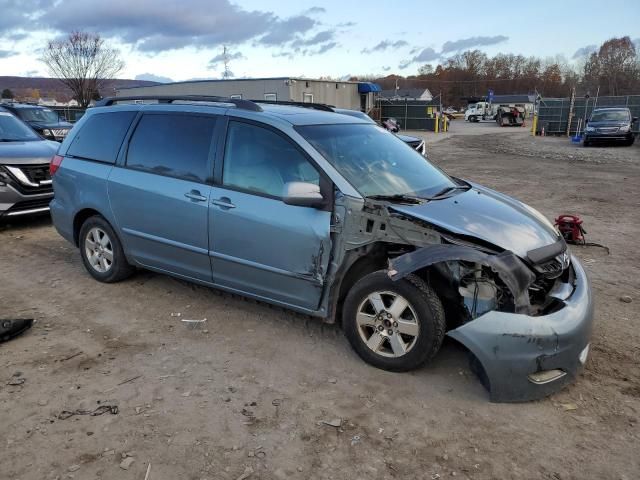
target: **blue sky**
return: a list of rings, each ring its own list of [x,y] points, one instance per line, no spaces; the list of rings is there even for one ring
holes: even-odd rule
[[[284,1],[251,0],[70,0],[0,0],[0,75],[47,76],[47,69],[38,59],[38,52],[48,41],[74,29],[98,32],[120,51],[126,63],[121,78],[162,78],[176,80],[195,78],[219,78],[224,70],[220,59],[223,45],[230,47],[230,68],[236,77],[282,76],[335,77],[362,74],[413,74],[425,63],[436,65],[439,61],[466,49],[478,48],[491,55],[501,52],[548,57],[563,55],[570,61],[581,61],[575,52],[587,52],[611,37],[627,35],[640,42],[640,0],[620,0],[606,5],[601,1],[554,1],[540,0],[536,2],[462,1],[433,2],[414,0],[395,1],[310,0]]]

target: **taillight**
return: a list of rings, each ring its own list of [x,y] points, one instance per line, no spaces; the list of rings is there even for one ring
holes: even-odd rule
[[[54,155],[56,156],[53,156],[50,162],[49,169],[51,177],[52,176],[56,173],[60,166],[63,160],[63,157],[59,155]]]

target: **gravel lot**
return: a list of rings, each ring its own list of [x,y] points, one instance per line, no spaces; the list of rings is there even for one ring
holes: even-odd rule
[[[430,158],[449,172],[493,187],[524,200],[550,217],[575,212],[584,218],[589,240],[608,245],[611,255],[596,247],[572,249],[583,259],[593,281],[597,312],[591,354],[585,372],[574,385],[545,400],[522,404],[491,404],[484,389],[469,370],[464,349],[449,340],[433,363],[411,374],[394,374],[368,367],[353,352],[337,327],[275,308],[145,271],[116,286],[97,284],[83,269],[78,252],[58,236],[46,217],[0,226],[0,304],[3,317],[34,317],[39,321],[28,334],[0,346],[0,475],[2,479],[143,479],[151,463],[148,480],[172,479],[426,479],[449,478],[636,479],[640,473],[638,414],[640,410],[640,249],[640,147],[581,148],[565,138],[533,138],[523,129],[498,128],[493,123],[469,125],[456,120],[448,134],[426,136]],[[91,410],[117,404],[117,414],[65,416],[62,411]],[[181,319],[208,319],[198,328],[189,328]],[[630,295],[630,304],[619,300]]]

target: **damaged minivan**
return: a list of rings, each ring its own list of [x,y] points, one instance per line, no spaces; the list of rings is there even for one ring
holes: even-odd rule
[[[436,355],[446,334],[469,350],[473,367],[494,401],[523,401],[546,396],[574,379],[587,359],[594,305],[585,271],[553,226],[536,210],[503,194],[443,172],[398,138],[378,126],[344,115],[296,107],[214,97],[122,97],[102,100],[77,123],[50,163],[55,193],[50,212],[58,232],[78,247],[86,269],[97,281],[122,281],[140,267],[254,298],[339,323],[356,353],[369,364],[389,371],[408,371],[422,366]]]

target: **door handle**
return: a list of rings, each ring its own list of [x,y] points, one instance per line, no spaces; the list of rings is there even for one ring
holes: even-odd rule
[[[212,204],[220,207],[223,209],[229,209],[237,207],[231,202],[231,200],[227,197],[222,197],[219,199],[214,200],[213,199]]]
[[[208,197],[202,196],[198,190],[192,190],[189,192],[184,194],[185,197],[195,201],[202,202],[206,201]]]

